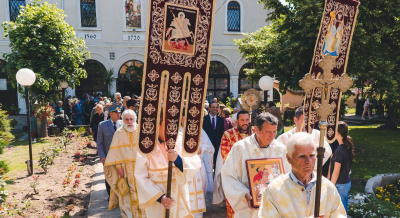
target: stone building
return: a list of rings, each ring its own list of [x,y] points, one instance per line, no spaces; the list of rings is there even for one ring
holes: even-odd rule
[[[84,38],[91,55],[85,65],[89,77],[81,81],[81,85],[74,90],[68,89],[68,94],[80,96],[84,93],[96,94],[97,92],[110,93],[121,92],[123,96],[129,94],[135,94],[140,95],[141,89],[140,81],[136,74],[140,71],[144,61],[145,37],[148,9],[148,0],[48,0],[49,3],[55,3],[60,8],[64,10],[67,15],[66,21],[73,26],[78,37]],[[243,69],[252,67],[238,51],[232,40],[241,38],[243,33],[250,33],[264,26],[268,11],[263,9],[263,5],[257,4],[257,0],[217,0],[215,20],[213,35],[210,71],[207,94],[208,101],[216,96],[228,95],[231,91],[234,97],[252,87],[258,88],[258,82],[253,82],[246,80]],[[24,99],[20,98],[15,90],[8,84],[4,73],[0,73],[0,102],[6,105],[14,104],[21,108],[21,113],[25,113],[25,106]],[[14,20],[19,12],[19,6],[27,4],[31,0],[0,0],[0,22]],[[10,52],[9,42],[7,38],[0,37],[0,70],[6,63],[1,55]],[[113,72],[116,79],[108,87],[103,84],[102,77],[106,71]],[[274,98],[278,101],[283,97],[274,89]],[[0,29],[0,35],[4,36],[4,31]],[[131,75],[126,77],[127,71]]]

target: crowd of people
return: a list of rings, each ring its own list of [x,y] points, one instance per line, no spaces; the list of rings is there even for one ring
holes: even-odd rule
[[[94,134],[94,140],[97,141],[97,131],[99,123],[106,120],[110,118],[107,108],[114,104],[118,106],[123,110],[127,108],[131,109],[137,113],[139,109],[140,98],[134,94],[130,97],[131,96],[124,96],[122,99],[121,93],[118,92],[114,94],[114,102],[111,98],[103,96],[98,92],[96,96],[92,96],[88,94],[84,94],[81,99],[74,97],[68,96],[62,101],[58,101],[54,108],[55,114],[53,122],[62,132],[62,129],[69,125],[76,126],[90,126],[89,130],[91,134]]]
[[[109,209],[120,208],[122,217],[163,217],[166,209],[170,210],[170,217],[201,217],[206,210],[205,197],[207,192],[212,192],[212,206],[226,206],[228,217],[307,217],[313,215],[316,175],[316,148],[319,144],[320,132],[316,128],[310,133],[305,133],[303,108],[299,107],[295,112],[294,119],[295,127],[287,132],[284,131],[280,109],[272,102],[265,103],[265,112],[258,113],[250,113],[239,108],[230,109],[215,101],[206,104],[199,150],[198,154],[190,156],[184,153],[182,147],[183,127],[180,128],[175,149],[168,149],[165,140],[164,122],[161,118],[159,129],[159,138],[155,150],[148,156],[138,153],[138,129],[137,122],[139,98],[122,97],[120,93],[115,93],[115,101],[111,102],[108,98],[88,96],[79,101],[73,98],[67,98],[64,102],[69,105],[65,116],[73,121],[75,125],[88,125],[96,143],[99,157],[104,167],[106,189],[109,196]],[[354,157],[354,145],[348,134],[348,126],[341,121],[338,125],[337,145],[324,142],[325,153],[323,161],[326,169],[323,174],[320,211],[326,217],[346,217],[348,195],[351,185],[350,177],[351,161]],[[285,172],[263,180],[268,183],[266,189],[256,197],[251,194],[246,166],[246,160],[280,158]],[[166,196],[167,188],[168,162],[174,163],[170,198]],[[58,102],[56,109],[57,116],[63,115],[62,102]],[[254,207],[252,198],[261,199],[260,208]],[[181,122],[185,123],[185,116],[183,112]]]

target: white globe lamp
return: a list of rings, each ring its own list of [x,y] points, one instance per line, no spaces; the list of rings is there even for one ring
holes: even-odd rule
[[[22,68],[17,72],[16,77],[17,82],[22,86],[25,87],[25,96],[27,116],[28,141],[29,145],[30,166],[28,169],[28,173],[29,175],[33,175],[33,167],[32,146],[32,140],[30,124],[30,115],[29,94],[29,87],[35,82],[36,78],[35,73],[31,70],[27,68]]]
[[[17,82],[22,86],[27,87],[31,86],[35,81],[36,80],[36,76],[34,72],[31,70],[27,68],[22,68],[17,72],[16,77]]]
[[[264,104],[266,104],[268,100],[268,91],[272,89],[273,87],[273,79],[269,76],[262,76],[259,81],[259,85],[260,89],[264,91]]]
[[[259,82],[259,86],[262,90],[267,91],[273,88],[273,79],[269,76],[264,76],[260,78]]]

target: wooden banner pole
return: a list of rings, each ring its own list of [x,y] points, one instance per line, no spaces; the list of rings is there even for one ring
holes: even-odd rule
[[[169,161],[168,165],[168,169],[167,186],[167,191],[166,196],[167,198],[171,198],[171,193],[172,177],[172,166],[173,162],[171,161]],[[169,218],[169,209],[166,209],[165,216],[165,218]]]
[[[321,186],[322,180],[322,172],[323,160],[325,151],[324,144],[325,131],[327,127],[327,122],[322,120],[319,124],[320,132],[320,137],[319,146],[317,149],[317,176],[316,191],[315,200],[314,217],[319,217],[320,209]]]

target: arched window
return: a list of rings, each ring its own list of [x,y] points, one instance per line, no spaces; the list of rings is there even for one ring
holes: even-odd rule
[[[124,96],[132,96],[132,94],[135,94],[139,96],[141,95],[142,78],[143,74],[143,62],[136,60],[129,60],[122,65],[118,73],[117,91],[121,93],[123,97]]]
[[[258,81],[251,81],[247,79],[246,72],[244,69],[254,69],[255,67],[255,65],[251,63],[245,63],[240,70],[239,75],[239,94],[242,94],[247,90],[251,88],[254,88],[260,90],[259,86]]]
[[[239,3],[235,1],[232,1],[228,3],[227,10],[227,31],[234,32],[240,32],[240,27],[240,5]]]
[[[0,102],[5,109],[6,109],[12,106],[17,107],[18,107],[18,101],[17,92],[16,88],[13,87],[12,82],[10,79],[8,79],[7,73],[5,67],[7,63],[6,62],[6,61],[0,59],[0,93],[1,99],[0,97]]]
[[[21,10],[20,6],[25,6],[26,4],[25,0],[9,0],[9,7],[10,17],[10,21],[15,21],[19,14],[20,8]]]
[[[273,101],[274,103],[281,102],[280,94],[278,90],[279,89],[273,88]]]
[[[216,97],[220,100],[228,96],[230,88],[230,77],[229,72],[226,66],[222,63],[218,61],[211,61],[210,64],[209,73],[208,84],[207,95],[207,99],[210,103],[212,101],[214,97]]]
[[[100,92],[104,95],[107,91],[108,93],[108,88],[103,78],[104,78],[106,71],[107,71],[103,64],[96,60],[86,60],[84,67],[87,73],[87,78],[83,79],[80,80],[80,85],[76,87],[75,93],[78,98],[80,98],[86,93],[95,97],[96,93]]]
[[[81,0],[80,3],[81,21],[81,27],[97,27],[96,8],[96,1],[94,0]]]

